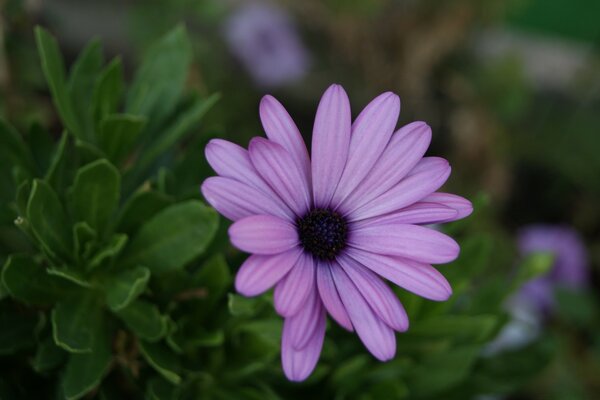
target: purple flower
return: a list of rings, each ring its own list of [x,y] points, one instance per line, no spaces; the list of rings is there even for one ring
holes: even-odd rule
[[[285,318],[282,337],[282,361],[284,372],[290,380],[302,381],[313,371],[320,354],[324,337],[327,313],[345,329],[356,332],[369,351],[379,360],[385,361],[394,357],[396,347],[394,331],[407,331],[409,323],[405,310],[382,278],[425,298],[438,301],[446,300],[451,294],[450,284],[431,264],[446,263],[455,259],[459,252],[459,245],[447,235],[419,225],[446,222],[466,217],[472,210],[471,202],[458,196],[436,192],[450,176],[450,166],[445,159],[423,156],[431,140],[431,128],[423,122],[414,122],[394,132],[400,109],[400,99],[389,91],[371,101],[352,124],[349,100],[342,86],[332,84],[322,97],[315,118],[310,158],[300,133],[284,107],[272,96],[265,96],[260,103],[260,117],[268,139],[258,137],[251,140],[248,151],[232,143],[222,140],[211,140],[206,149],[207,160],[220,176],[208,178],[202,185],[202,194],[225,217],[235,221],[229,230],[231,242],[238,248],[252,254],[242,265],[236,276],[236,289],[243,295],[256,296],[275,286],[274,301],[277,312]]]
[[[306,75],[310,62],[309,57],[288,16],[280,9],[273,6],[253,2],[241,8],[228,19],[225,26],[225,37],[234,55],[239,59],[258,85],[269,87],[275,87],[295,82]]]
[[[554,288],[559,287],[577,289],[585,286],[588,276],[588,263],[586,250],[581,238],[575,230],[564,226],[540,225],[532,225],[522,229],[518,235],[518,242],[521,253],[525,255],[534,252],[551,252],[555,258],[554,263],[549,273],[544,276],[535,279],[525,284],[518,295],[522,300],[530,303],[540,311],[547,312],[554,307]]]

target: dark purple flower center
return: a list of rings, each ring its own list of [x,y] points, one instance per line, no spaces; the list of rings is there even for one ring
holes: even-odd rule
[[[313,209],[304,216],[296,220],[296,224],[301,244],[306,251],[310,253],[315,257],[322,260],[333,260],[339,252],[345,248],[347,239],[348,229],[347,223],[343,216],[337,212],[327,209]]]

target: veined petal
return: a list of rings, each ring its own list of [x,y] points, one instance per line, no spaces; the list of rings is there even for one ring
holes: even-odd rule
[[[291,321],[291,317],[284,321],[282,336],[282,351],[281,356],[283,369],[287,378],[292,381],[302,381],[306,379],[314,369],[319,358],[322,348],[325,333],[326,321],[325,311],[320,304],[318,310],[310,315],[316,321],[314,331],[303,348],[297,349],[293,344],[293,338],[296,327]]]
[[[312,171],[313,193],[314,202],[316,207],[325,208],[329,205],[345,166],[348,155],[351,129],[351,116],[349,100],[345,91],[340,85],[331,85],[321,99],[317,111],[314,124],[312,142]]]
[[[426,157],[421,160],[409,175],[392,188],[378,197],[362,206],[356,210],[349,213],[348,217],[351,221],[355,221],[389,213],[399,210],[420,200],[429,195],[442,186],[450,175],[451,169],[447,161],[441,158],[435,157]]]
[[[236,275],[235,282],[236,291],[245,296],[255,296],[265,292],[271,288],[285,276],[296,263],[303,250],[298,248],[290,250],[286,252],[274,255],[251,255],[241,266]]]
[[[472,203],[468,200],[460,196],[448,193],[436,192],[426,197],[421,201],[425,202],[429,202],[443,205],[452,208],[457,211],[457,215],[448,219],[437,221],[438,222],[447,222],[462,219],[468,216],[472,213],[473,209]]]
[[[451,262],[458,256],[460,249],[458,244],[450,237],[433,229],[410,224],[379,223],[360,227],[352,231],[349,236],[348,244],[353,247],[373,253],[402,257],[425,263],[432,263],[437,264]]]
[[[280,102],[270,95],[266,95],[261,99],[259,110],[261,121],[266,134],[269,139],[283,146],[288,152],[303,172],[307,187],[311,188],[310,180],[311,176],[310,161],[308,152],[302,136],[293,120]]]
[[[338,264],[334,261],[331,268],[333,277],[343,303],[354,326],[359,337],[367,349],[378,359],[382,361],[387,361],[394,357],[396,349],[396,345],[394,331],[379,318],[371,308],[352,281]]]
[[[293,347],[298,350],[305,348],[308,344],[314,332],[318,325],[318,320],[316,317],[321,312],[322,305],[313,281],[313,287],[312,287],[307,301],[301,311],[293,316],[285,319],[290,331],[289,336],[290,343]]]
[[[312,290],[317,290],[315,286],[315,267],[313,259],[310,255],[303,253],[298,260],[296,264],[292,269],[277,285],[274,292],[274,302],[275,308],[279,314],[285,317],[290,317],[298,313],[305,304]]]
[[[203,183],[201,187],[201,191],[207,202],[228,219],[235,221],[252,215],[261,214],[273,215],[290,220],[294,220],[294,215],[292,211],[284,205],[278,197],[272,197],[257,189],[241,182],[230,178],[216,177],[209,177]]]
[[[396,212],[359,221],[353,222],[353,228],[357,229],[368,226],[384,224],[431,224],[446,221],[456,217],[458,213],[455,209],[437,203],[421,202],[417,202]]]
[[[358,208],[381,195],[398,183],[412,170],[422,158],[431,141],[431,129],[425,122],[413,122],[399,129],[392,137],[380,158],[362,181],[356,188],[339,206],[340,211],[347,213]]]
[[[353,331],[353,327],[347,312],[340,298],[339,294],[332,276],[329,263],[318,262],[316,268],[317,284],[321,300],[327,311],[336,322],[345,329],[349,331]]]
[[[352,248],[348,248],[346,253],[352,258],[382,277],[407,290],[427,299],[438,301],[443,301],[448,299],[452,292],[450,285],[442,274],[430,265],[411,260],[395,257],[386,256],[367,252]]]
[[[389,287],[374,273],[351,258],[346,256],[342,256],[338,258],[339,264],[353,282],[369,305],[378,316],[382,320],[390,327],[395,330],[403,332],[407,330],[409,325],[408,317],[402,305],[397,297]]]
[[[249,147],[250,159],[257,170],[262,177],[284,202],[289,207],[299,216],[304,215],[311,206],[310,192],[305,180],[302,172],[286,150],[280,145],[263,138],[252,138]]]
[[[256,254],[277,254],[288,250],[298,245],[299,241],[297,232],[293,224],[283,219],[274,216],[266,215],[254,215],[239,220],[230,226],[229,231],[230,240],[234,246],[243,251]]]
[[[346,165],[332,200],[332,204],[337,205],[351,193],[367,175],[381,156],[389,142],[397,122],[400,111],[400,98],[392,92],[387,92],[378,96],[367,105],[352,124],[349,150]]]

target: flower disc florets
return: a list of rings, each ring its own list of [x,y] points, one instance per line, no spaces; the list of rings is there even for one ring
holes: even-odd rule
[[[296,224],[300,241],[304,249],[317,258],[323,260],[334,260],[336,255],[345,248],[348,231],[348,227],[346,221],[342,215],[337,212],[326,209],[313,209],[304,216],[296,220]]]

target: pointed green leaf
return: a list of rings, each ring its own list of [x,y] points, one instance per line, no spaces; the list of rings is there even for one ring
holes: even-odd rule
[[[157,307],[150,303],[138,299],[132,302],[126,307],[115,312],[117,316],[140,338],[149,342],[154,342],[160,339],[166,334],[167,328],[166,316],[161,315]]]
[[[77,285],[84,288],[90,288],[93,286],[91,282],[89,282],[88,277],[84,276],[80,271],[76,270],[71,267],[67,266],[60,267],[52,267],[47,269],[48,274],[62,279],[68,281]]]
[[[47,337],[38,344],[37,350],[31,363],[34,370],[39,373],[47,372],[57,367],[65,360],[67,353],[56,345],[51,337]]]
[[[122,61],[117,57],[103,70],[96,83],[93,96],[93,114],[96,121],[101,121],[107,116],[116,112],[123,92],[124,83]]]
[[[0,166],[0,170],[2,173],[10,171],[9,166],[19,166],[23,168],[31,174],[33,174],[35,170],[33,159],[31,153],[20,134],[10,125],[0,118]]]
[[[139,135],[146,123],[146,118],[133,115],[121,114],[113,114],[106,117],[102,120],[99,135],[99,144],[109,159],[119,165],[123,160],[131,151]]]
[[[73,225],[74,251],[75,256],[77,257],[80,262],[83,258],[85,249],[91,245],[97,238],[97,233],[91,228],[87,222],[78,222]]]
[[[116,258],[120,253],[125,246],[128,240],[128,236],[124,234],[113,234],[107,244],[102,247],[94,256],[89,262],[86,267],[88,271],[96,268],[100,266],[104,263],[107,263]]]
[[[52,311],[51,318],[54,340],[57,345],[71,353],[87,353],[92,352],[94,341],[98,339],[95,336],[98,332],[101,316],[101,310],[99,307],[98,300],[90,293],[86,293],[77,297],[73,296],[58,303]]]
[[[107,281],[106,288],[106,302],[110,309],[114,311],[120,310],[126,307],[141,294],[145,290],[150,277],[150,271],[144,267],[139,266],[133,269],[128,269],[113,276]]]
[[[48,170],[55,142],[51,134],[35,120],[31,125],[28,131],[27,142],[30,148],[36,167],[37,175],[42,176]]]
[[[212,209],[203,205],[200,201],[191,200],[168,207],[155,216],[143,226],[132,240],[123,257],[123,265],[143,265],[147,267],[153,272],[161,272],[181,268],[196,257],[203,253],[215,234],[218,223],[217,213]]]
[[[66,157],[68,153],[67,149],[68,143],[68,133],[65,131],[62,135],[60,140],[57,144],[53,153],[50,165],[44,176],[44,181],[57,190],[63,187],[64,181],[64,175],[63,173],[67,162]]]
[[[71,246],[72,242],[70,229],[69,229],[67,217],[58,197],[52,188],[45,181],[34,180],[29,200],[27,206],[27,215],[30,226],[40,243],[49,251],[54,254],[64,257],[68,257],[71,252]]]
[[[157,213],[173,203],[173,199],[159,192],[150,190],[145,190],[134,193],[125,204],[121,213],[116,230],[120,232],[125,232],[131,234],[135,233],[141,225],[153,217]]]
[[[176,385],[181,382],[181,377],[179,374],[181,367],[175,354],[170,351],[167,347],[160,343],[151,343],[140,341],[139,346],[141,353],[149,364],[166,379],[170,382]]]
[[[69,284],[57,278],[48,275],[45,268],[35,262],[30,256],[24,255],[12,255],[6,262],[2,271],[2,283],[11,296],[25,303],[29,304],[40,305],[51,304],[69,292],[72,288]]]
[[[67,129],[77,137],[83,137],[83,134],[74,111],[73,101],[70,97],[66,81],[64,63],[57,41],[45,30],[38,26],[35,30],[37,46],[41,61],[43,71],[51,93],[55,105],[60,116]]]
[[[83,221],[88,223],[90,227],[98,232],[102,232],[106,226],[112,214],[118,205],[120,194],[120,175],[117,169],[106,160],[102,159],[86,165],[78,170],[74,182],[71,195],[73,211],[75,218],[79,221]]]

